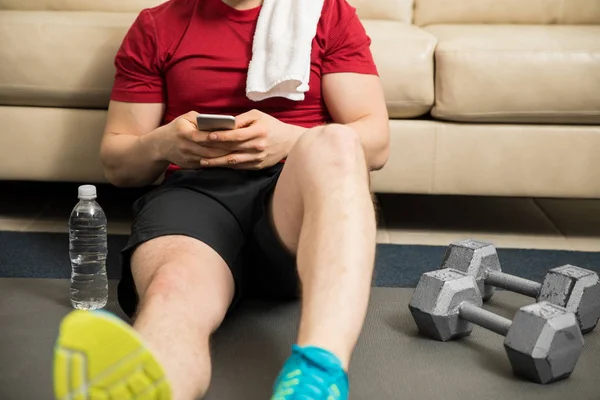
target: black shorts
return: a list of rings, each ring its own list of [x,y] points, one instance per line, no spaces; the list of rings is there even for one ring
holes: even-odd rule
[[[184,170],[177,171],[160,185],[138,199],[133,206],[134,220],[128,243],[122,251],[122,271],[118,289],[119,303],[124,312],[131,317],[136,312],[138,297],[131,272],[130,259],[136,247],[149,240],[166,235],[184,235],[197,239],[210,246],[223,258],[231,270],[235,284],[235,294],[232,306],[243,296],[277,300],[297,299],[300,291],[295,258],[281,243],[271,220],[268,204],[284,165],[279,164],[270,168],[258,171],[248,171],[228,169]]]

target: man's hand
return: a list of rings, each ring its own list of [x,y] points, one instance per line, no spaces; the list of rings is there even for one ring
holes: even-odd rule
[[[198,131],[196,119],[198,113],[192,111],[177,118],[168,124],[164,126],[158,145],[158,149],[159,157],[180,167],[186,169],[197,169],[201,168],[201,160],[206,159],[217,159],[233,152],[227,149],[219,148],[219,146],[207,147],[209,132]]]
[[[204,158],[201,162],[202,167],[227,167],[237,169],[260,170],[274,165],[286,157],[305,129],[284,123],[269,115],[256,110],[252,110],[236,117],[236,130],[213,132],[208,135],[207,146],[230,151],[232,152],[215,158]]]

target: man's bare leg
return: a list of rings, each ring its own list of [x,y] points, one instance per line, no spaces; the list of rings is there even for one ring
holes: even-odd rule
[[[291,151],[274,193],[272,204],[273,217],[277,232],[284,243],[291,251],[297,251],[298,268],[302,284],[302,312],[298,341],[299,346],[317,346],[335,354],[347,368],[363,324],[368,304],[375,255],[376,233],[375,211],[370,192],[367,165],[357,134],[350,128],[340,125],[331,125],[311,130],[305,134]]]
[[[163,367],[170,382],[174,400],[191,400],[203,396],[208,388],[211,375],[211,365],[209,347],[209,338],[221,323],[230,305],[234,291],[233,278],[227,265],[217,253],[206,245],[194,239],[183,236],[165,236],[142,244],[135,252],[132,258],[132,271],[140,299],[139,311],[134,323],[134,329],[139,332]]]

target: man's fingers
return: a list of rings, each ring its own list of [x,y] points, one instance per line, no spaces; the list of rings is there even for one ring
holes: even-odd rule
[[[195,143],[200,144],[207,144],[209,141],[208,137],[210,133],[210,132],[199,131],[195,129],[196,130],[191,130],[189,133],[189,139]]]
[[[267,140],[263,138],[259,138],[251,140],[245,142],[237,143],[236,142],[235,147],[232,147],[232,150],[239,151],[244,150],[242,151],[259,152],[257,153],[264,152],[267,148]]]
[[[192,111],[182,115],[173,122],[175,129],[176,134],[180,137],[189,140],[193,142],[200,143],[206,142],[208,137],[208,133],[199,131],[197,127],[197,122],[195,117],[199,114],[196,112]]]
[[[224,156],[233,152],[230,150],[220,148],[210,147],[195,143],[191,142],[187,143],[183,144],[182,149],[183,154],[191,155],[197,158],[196,162],[199,163],[199,159],[208,158],[210,159]]]
[[[264,136],[264,128],[259,124],[255,124],[250,126],[243,128],[233,130],[213,132],[209,134],[208,138],[210,142],[222,142],[226,143],[237,142],[244,142],[260,137]]]
[[[176,126],[179,133],[188,139],[196,143],[210,146],[210,143],[214,143],[215,147],[219,147],[219,143],[224,144],[228,148],[235,146],[239,143],[248,142],[254,139],[262,137],[267,133],[263,125],[257,121],[256,112],[252,111],[236,116],[236,129],[230,130],[211,132],[199,131],[196,118],[199,114],[195,110],[182,115],[179,122]],[[238,149],[250,149],[251,147],[243,145]]]
[[[251,125],[258,120],[257,112],[253,110],[236,116],[235,119],[235,125],[236,129],[238,129],[246,127]]]
[[[197,117],[199,114],[199,113],[195,111],[191,111],[187,113],[182,115],[181,117],[192,124],[197,130]]]
[[[266,157],[266,153],[251,153],[242,152],[238,153],[232,153],[221,157],[210,159],[203,159],[200,164],[204,167],[233,167],[238,165],[242,165],[250,163],[262,163]]]
[[[216,142],[210,141],[202,144],[206,147],[225,150],[229,150],[231,152],[252,152],[256,153],[265,151],[267,148],[267,140],[263,138],[259,138],[241,142]]]

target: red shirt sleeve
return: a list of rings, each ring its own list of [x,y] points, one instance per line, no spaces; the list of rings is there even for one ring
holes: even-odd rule
[[[330,26],[327,41],[323,62],[322,69],[323,74],[332,73],[350,72],[377,75],[378,71],[374,62],[370,48],[371,41],[354,8],[345,0],[329,0],[331,5],[329,12],[328,22]]]
[[[149,11],[143,10],[138,16],[128,31],[116,55],[114,64],[116,69],[115,79],[111,95],[112,100],[127,102],[150,103],[164,103],[166,99],[159,60],[158,42],[156,36],[156,31],[153,18]]]

